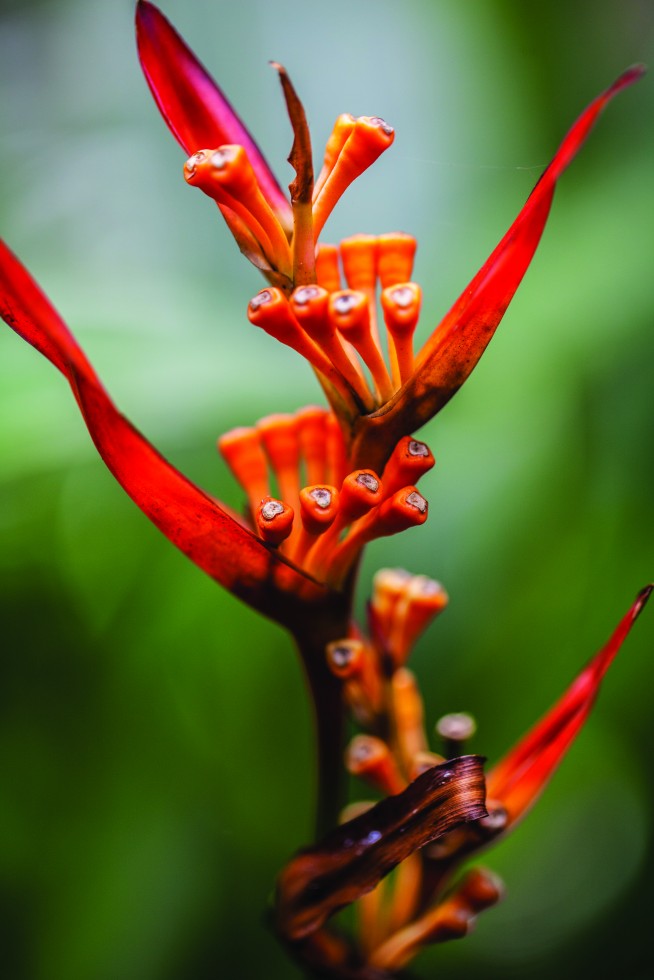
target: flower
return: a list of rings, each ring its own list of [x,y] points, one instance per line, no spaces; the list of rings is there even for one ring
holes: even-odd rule
[[[342,640],[327,651],[331,668],[338,677],[362,724],[377,735],[356,736],[347,753],[348,769],[388,796],[379,803],[358,805],[357,813],[316,845],[305,849],[289,862],[279,878],[278,929],[289,946],[305,963],[317,955],[330,962],[331,975],[363,980],[380,980],[405,967],[423,946],[464,936],[478,914],[502,898],[502,883],[486,869],[477,868],[456,879],[460,864],[511,831],[542,792],[584,724],[599,691],[602,680],[654,589],[651,585],[642,590],[605,645],[582,670],[555,705],[486,775],[484,791],[479,795],[482,758],[463,754],[475,727],[469,715],[448,715],[438,724],[450,762],[428,751],[422,706],[413,677],[403,665],[413,640],[448,601],[439,583],[395,569],[377,574],[370,607],[372,640]],[[362,905],[359,947],[327,935],[325,923],[340,906],[356,900]],[[458,790],[431,816],[432,798],[456,774]],[[404,860],[390,886],[385,875]],[[378,914],[385,909],[381,926]]]
[[[139,55],[148,84],[171,131],[191,157],[185,174],[213,195],[239,244],[270,279],[287,285],[264,290],[249,303],[249,319],[307,356],[322,382],[340,429],[324,413],[319,428],[330,428],[331,466],[325,454],[307,493],[300,499],[297,471],[302,457],[324,445],[315,415],[264,423],[253,431],[230,434],[219,445],[250,499],[251,526],[178,473],[119,413],[69,330],[26,270],[3,243],[0,253],[0,311],[8,324],[49,359],[68,379],[98,451],[120,484],[155,525],[205,572],[256,608],[286,623],[297,614],[279,601],[279,593],[315,599],[342,588],[366,540],[425,521],[428,506],[407,475],[432,458],[427,447],[407,437],[448,401],[476,365],[526,270],[540,238],[558,178],[576,154],[606,102],[643,74],[640,65],[626,71],[607,91],[595,99],[571,129],[513,225],[414,359],[409,341],[419,313],[420,289],[409,281],[415,242],[406,235],[358,236],[339,246],[350,290],[331,289],[339,276],[333,248],[314,264],[315,243],[326,216],[350,182],[393,142],[393,130],[378,117],[339,117],[327,147],[323,169],[314,185],[305,115],[285,70],[279,70],[296,138],[291,158],[298,172],[289,203],[251,135],[215,83],[159,10],[147,0],[138,0],[136,18]],[[382,300],[390,341],[391,373],[382,362],[375,319],[376,284],[383,286]],[[289,489],[289,501],[273,501],[266,489],[266,455],[279,481]],[[304,516],[287,548],[279,547],[291,533],[290,507]],[[354,347],[373,375],[369,389]],[[353,510],[352,492],[359,492],[362,510]],[[342,533],[355,521],[355,529],[343,540]],[[317,275],[328,288],[316,285]]]
[[[305,355],[318,374],[340,428],[324,414],[322,425],[330,429],[332,465],[326,458],[301,502],[296,470],[306,450],[307,415],[227,436],[220,446],[250,499],[250,526],[172,468],[118,412],[71,333],[25,269],[4,244],[0,253],[0,310],[6,322],[47,357],[68,378],[96,447],[116,478],[149,519],[200,568],[256,608],[286,623],[297,618],[296,603],[280,601],[280,594],[320,600],[330,590],[341,591],[365,541],[425,521],[427,504],[411,480],[398,478],[396,456],[403,451],[420,476],[425,456],[410,458],[411,433],[438,411],[464,382],[480,358],[526,270],[543,231],[558,178],[573,159],[608,100],[643,74],[640,65],[628,70],[587,108],[571,129],[514,223],[417,355],[413,356],[410,339],[420,311],[420,289],[410,279],[415,242],[407,235],[359,236],[341,243],[339,251],[350,289],[341,291],[336,248],[319,249],[317,264],[313,260],[317,238],[326,216],[350,182],[392,143],[393,131],[380,117],[339,117],[326,150],[324,166],[314,186],[305,114],[284,69],[279,70],[296,137],[291,159],[299,173],[288,202],[257,145],[223,94],[161,12],[147,0],[138,0],[136,18],[138,49],[144,73],[166,122],[190,157],[185,174],[213,196],[242,249],[270,279],[283,285],[263,290],[249,303],[250,320]],[[376,286],[380,284],[392,362],[389,373],[380,352],[376,322]],[[291,500],[267,500],[266,454],[278,479],[283,468]],[[350,512],[351,501],[336,502],[357,478],[368,512]],[[282,542],[292,533],[289,506],[305,518],[285,547]],[[327,508],[310,493],[326,490],[333,505]],[[291,457],[282,460],[276,448],[294,441]],[[347,522],[357,521],[354,531],[340,541]],[[372,374],[371,387],[364,376],[362,361]]]
[[[643,65],[632,66],[590,104],[573,125],[508,231],[415,356],[411,337],[418,321],[421,295],[419,287],[410,281],[416,242],[408,235],[361,236],[318,250],[314,277],[311,273],[313,252],[326,218],[348,186],[393,143],[394,129],[379,117],[339,116],[326,146],[323,167],[314,184],[305,113],[285,71],[278,65],[296,139],[289,159],[300,175],[290,186],[291,202],[287,200],[256,144],[218,86],[160,11],[148,0],[138,0],[136,19],[139,54],[146,78],[167,126],[189,155],[184,176],[216,200],[241,249],[278,288],[263,290],[247,310],[251,321],[301,353],[311,362],[344,429],[351,467],[380,470],[399,439],[414,432],[444,406],[472,372],[497,328],[531,261],[544,230],[558,179],[576,156],[602,110],[615,95],[643,76]],[[381,356],[376,318],[375,286],[380,285],[391,363],[389,372]],[[339,254],[349,289],[343,291],[337,258]],[[361,361],[373,376],[371,389],[361,374]],[[344,339],[355,347],[358,358],[342,348]]]
[[[466,715],[446,716],[439,725],[449,760],[429,750],[418,686],[406,663],[415,639],[448,602],[443,586],[423,577],[388,569],[377,576],[370,606],[368,636],[351,621],[351,602],[358,561],[367,542],[426,522],[429,505],[415,485],[434,464],[433,454],[413,432],[440,410],[469,376],[490,340],[533,257],[547,219],[557,181],[577,153],[606,103],[643,74],[641,66],[632,67],[590,104],[570,130],[512,226],[418,353],[412,341],[420,311],[422,290],[411,279],[416,242],[408,234],[357,235],[334,246],[318,242],[325,221],[348,186],[394,142],[394,129],[378,116],[339,116],[328,142],[321,171],[314,180],[310,135],[303,107],[284,67],[276,65],[295,138],[289,159],[296,173],[286,198],[258,146],[215,83],[162,14],[148,0],[138,0],[136,19],[139,53],[146,78],[166,122],[186,152],[185,179],[215,201],[240,249],[263,274],[268,284],[249,302],[248,320],[305,357],[316,372],[330,406],[266,418],[220,437],[219,449],[245,493],[249,509],[244,519],[186,479],[120,414],[71,332],[27,271],[4,243],[0,245],[0,313],[9,326],[42,353],[67,378],[101,458],[138,507],[183,553],[220,584],[293,632],[303,658],[317,714],[323,819],[331,832],[291,860],[278,880],[277,929],[294,954],[321,975],[373,980],[401,969],[422,945],[464,935],[474,915],[498,901],[502,889],[491,874],[478,869],[454,880],[459,864],[516,823],[536,798],[585,721],[605,673],[652,589],[642,591],[610,640],[538,726],[484,777],[482,758],[462,751],[472,723]],[[334,831],[332,813],[338,803],[345,704],[362,730],[349,745],[345,765],[386,797],[345,816]],[[357,944],[329,932],[328,920],[344,903],[360,902],[362,925]],[[387,362],[377,320],[378,292],[388,343]]]

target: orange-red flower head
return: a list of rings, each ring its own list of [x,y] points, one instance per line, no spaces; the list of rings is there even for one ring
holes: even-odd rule
[[[287,200],[253,138],[214,81],[159,10],[147,0],[139,0],[136,17],[139,52],[144,73],[167,125],[190,156],[184,171],[188,181],[204,189],[218,204],[241,249],[280,291],[263,315],[249,319],[308,359],[316,372],[352,446],[351,458],[357,467],[383,468],[387,455],[400,438],[415,431],[444,406],[470,374],[483,353],[528,268],[545,226],[557,181],[578,152],[607,102],[643,75],[643,66],[631,67],[589,105],[569,131],[509,230],[419,351],[413,351],[413,335],[420,315],[421,289],[411,278],[416,241],[403,234],[353,236],[336,247],[318,243],[325,221],[345,191],[394,142],[395,130],[379,116],[339,115],[326,147],[322,167],[315,182],[310,138],[304,110],[285,70],[277,65],[295,138],[289,160],[297,173]],[[293,288],[317,284],[329,294],[293,294]],[[386,340],[382,343],[377,300],[381,303]]]
[[[444,756],[430,749],[418,685],[406,662],[416,639],[448,602],[440,583],[398,570],[384,570],[375,577],[367,638],[350,620],[352,586],[364,544],[425,523],[429,505],[416,484],[435,464],[431,450],[412,433],[443,407],[475,368],[531,262],[546,223],[557,181],[577,153],[606,103],[642,75],[642,67],[631,68],[589,105],[569,131],[512,226],[419,351],[413,348],[423,294],[412,278],[416,242],[409,234],[357,235],[332,246],[318,241],[325,222],[346,190],[394,142],[394,129],[379,116],[338,116],[316,179],[305,111],[285,69],[275,63],[294,135],[289,161],[296,173],[286,197],[258,146],[217,85],[159,10],[147,0],[138,0],[136,18],[138,49],[144,73],[164,119],[187,155],[183,176],[215,202],[242,251],[266,277],[267,285],[249,301],[248,321],[309,360],[330,405],[273,416],[221,436],[217,447],[246,495],[245,514],[239,515],[196,486],[170,465],[118,411],[72,334],[19,260],[0,242],[0,314],[10,327],[42,353],[67,378],[101,458],[138,507],[182,552],[219,583],[295,632],[316,703],[324,792],[334,789],[334,760],[340,765],[343,704],[365,731],[353,739],[346,754],[346,767],[387,798],[364,807],[319,843],[297,854],[280,877],[277,925],[285,941],[328,975],[366,980],[403,968],[422,944],[464,936],[475,914],[497,902],[502,891],[494,876],[477,868],[453,883],[449,878],[460,861],[512,827],[538,796],[586,720],[603,677],[652,590],[642,591],[614,634],[549,713],[484,778],[482,757],[464,754],[475,724],[462,713],[445,716],[438,727]],[[357,950],[326,931],[326,922],[342,905],[360,902],[363,940]],[[385,877],[397,866],[393,884],[384,895]]]

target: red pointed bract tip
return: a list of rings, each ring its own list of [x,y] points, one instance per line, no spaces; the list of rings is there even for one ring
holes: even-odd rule
[[[597,695],[603,678],[621,647],[633,624],[649,598],[654,587],[649,585],[639,593],[634,603],[621,621],[606,645],[591,660],[563,696],[543,718],[488,774],[488,796],[499,803],[508,813],[508,826],[519,819],[534,802],[559,764],[589,715]]]
[[[556,180],[573,160],[580,147],[588,136],[600,114],[614,96],[640,79],[646,72],[646,67],[640,63],[632,66],[622,73],[610,87],[602,93],[590,104],[573,125],[566,135],[560,146],[554,159],[543,176],[549,171],[551,180]]]
[[[189,155],[201,147],[215,147],[225,144],[237,144],[244,147],[256,175],[258,184],[264,196],[286,231],[290,232],[292,225],[291,207],[257,144],[216,83],[173,27],[155,5],[145,0],[139,0],[136,9],[136,28],[138,52],[142,68],[151,91],[163,117],[173,135]]]
[[[407,431],[417,428],[439,411],[466,380],[483,354],[530,264],[544,230],[557,181],[581,148],[602,110],[616,94],[642,76],[642,66],[636,66],[626,72],[609,88],[592,102],[573,125],[512,225],[427,341],[417,357],[415,371],[403,389],[395,410],[404,416]]]

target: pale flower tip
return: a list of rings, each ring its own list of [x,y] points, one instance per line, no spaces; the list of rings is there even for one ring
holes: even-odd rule
[[[436,729],[439,736],[448,742],[463,743],[470,739],[476,733],[476,723],[474,718],[469,713],[463,712],[458,712],[445,715],[437,722]]]
[[[189,182],[193,181],[197,174],[198,167],[205,162],[206,159],[209,152],[208,150],[203,149],[195,152],[185,161],[183,170],[185,179]]]
[[[335,487],[326,485],[304,487],[300,492],[300,512],[303,525],[309,535],[319,535],[327,531],[338,515],[339,507],[339,493]]]
[[[360,672],[364,655],[363,644],[359,639],[344,639],[327,644],[326,655],[328,667],[337,677],[344,679]]]
[[[379,130],[388,141],[389,145],[392,143],[395,135],[394,127],[381,117],[379,116],[361,116],[358,121],[362,124]]]
[[[262,499],[255,517],[258,532],[263,540],[274,547],[280,546],[290,535],[293,527],[294,513],[292,508],[280,500],[267,496]]]
[[[507,828],[509,821],[509,815],[506,809],[493,801],[487,800],[486,804],[488,812],[487,816],[481,818],[478,822],[478,826],[489,836],[496,836]]]

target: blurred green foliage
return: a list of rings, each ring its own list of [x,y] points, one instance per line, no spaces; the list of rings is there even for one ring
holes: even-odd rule
[[[0,840],[2,975],[10,980],[188,980],[296,976],[262,922],[267,896],[283,860],[311,835],[312,732],[302,677],[286,636],[221,592],[149,526],[98,461],[67,389],[51,367],[8,330],[0,335],[0,566],[3,651],[0,666]],[[432,502],[428,528],[371,547],[361,573],[361,602],[376,568],[389,563],[441,578],[452,595],[451,609],[421,643],[414,660],[432,720],[447,710],[471,709],[480,723],[473,749],[495,758],[545,710],[611,630],[639,587],[652,577],[654,444],[653,232],[654,88],[647,78],[613,104],[560,186],[544,241],[500,331],[467,387],[424,432],[439,462],[422,487]],[[3,234],[35,274],[77,334],[120,406],[185,473],[235,506],[239,497],[211,445],[229,427],[318,400],[319,391],[301,360],[247,325],[243,308],[260,283],[240,257],[209,203],[181,180],[182,155],[160,121],[136,63],[130,1],[23,2],[0,10],[0,212]],[[350,191],[326,230],[328,240],[360,231],[409,230],[420,238],[416,277],[425,291],[424,336],[503,234],[574,116],[629,63],[651,57],[654,10],[645,0],[547,5],[447,0],[216,3],[167,0],[165,11],[224,85],[285,183],[290,134],[268,58],[285,62],[307,106],[318,153],[338,112],[380,113],[397,126],[396,146]],[[648,977],[652,860],[652,625],[648,610],[612,671],[594,716],[537,808],[509,840],[487,859],[509,882],[505,904],[483,916],[471,939],[427,952],[416,966],[416,977],[521,977]]]

